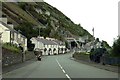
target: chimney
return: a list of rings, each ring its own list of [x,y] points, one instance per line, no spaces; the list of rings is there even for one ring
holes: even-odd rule
[[[14,25],[12,24],[8,24],[9,27],[13,29],[14,29]]]
[[[7,22],[8,26],[13,29],[14,29],[14,25],[10,22]]]
[[[7,24],[7,18],[6,17],[2,17],[1,19],[0,17],[0,21],[6,24]]]

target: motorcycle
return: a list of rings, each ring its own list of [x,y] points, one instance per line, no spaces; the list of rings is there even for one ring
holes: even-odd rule
[[[41,59],[41,55],[38,55],[37,58],[40,62],[42,58]]]

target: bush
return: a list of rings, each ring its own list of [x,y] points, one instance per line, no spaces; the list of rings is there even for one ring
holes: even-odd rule
[[[28,44],[28,51],[33,51],[34,50],[35,44]]]
[[[104,48],[97,48],[95,49],[91,49],[90,53],[90,57],[89,55],[91,61],[93,61],[99,63],[100,63],[100,56],[101,58],[103,54],[108,54],[107,50]]]
[[[9,43],[4,43],[2,47],[11,51],[15,53],[19,53],[20,51],[20,50],[17,46],[17,45]]]
[[[86,52],[76,52],[71,56],[74,58],[80,60],[89,61],[89,56],[90,55],[86,54]]]
[[[80,53],[79,52],[75,52],[74,54],[79,55]]]
[[[112,55],[116,57],[120,57],[120,37],[114,42],[112,51]]]

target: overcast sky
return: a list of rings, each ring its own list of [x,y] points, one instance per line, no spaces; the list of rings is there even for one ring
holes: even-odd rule
[[[94,26],[95,34],[96,39],[97,37],[101,39],[99,40],[103,40],[107,41],[112,47],[113,42],[113,38],[116,38],[118,34],[118,1],[120,1],[120,0],[43,0],[46,2],[50,4],[55,7],[61,11],[67,16],[75,23],[78,24],[80,23],[83,28],[87,30],[92,34],[92,29]]]

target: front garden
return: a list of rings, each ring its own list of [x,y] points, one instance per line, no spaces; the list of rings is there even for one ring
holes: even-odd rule
[[[2,43],[2,48],[4,48],[14,53],[20,53],[20,49],[17,45],[9,43],[4,43],[3,45]]]

